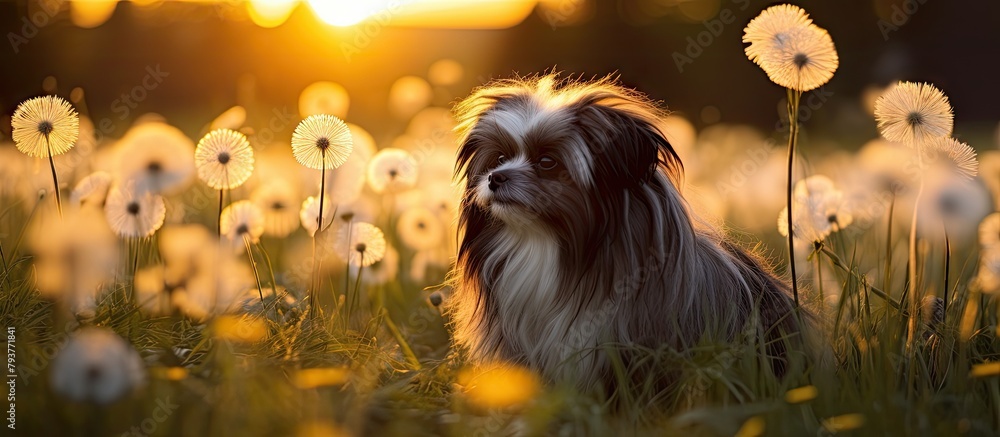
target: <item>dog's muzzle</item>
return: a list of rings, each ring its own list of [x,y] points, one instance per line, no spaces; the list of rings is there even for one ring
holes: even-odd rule
[[[508,181],[509,177],[502,171],[496,171],[491,173],[487,177],[488,183],[488,187],[491,191],[496,192],[500,187],[502,185]]]

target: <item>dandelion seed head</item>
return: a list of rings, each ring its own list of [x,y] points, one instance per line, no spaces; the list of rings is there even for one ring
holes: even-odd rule
[[[804,10],[797,6],[784,4],[770,7],[764,10],[748,24],[744,31],[743,42],[751,44],[744,49],[749,59],[760,66],[763,56],[779,47],[789,39],[789,35],[811,25],[812,21]]]
[[[950,170],[955,174],[968,179],[974,178],[978,173],[979,164],[977,159],[977,155],[975,150],[967,144],[950,137],[944,137],[931,140],[928,144],[930,151],[935,152],[944,159],[939,160],[943,166]]]
[[[70,199],[71,204],[79,207],[84,205],[101,207],[105,201],[107,193],[113,181],[112,175],[107,172],[99,171],[91,174],[79,181],[72,191]]]
[[[841,231],[852,223],[854,218],[848,207],[842,192],[836,189],[833,182],[827,177],[820,175],[815,175],[797,182],[793,194],[793,231],[795,237],[805,241],[814,242],[820,242],[827,238],[831,233]],[[788,228],[787,219],[788,211],[787,207],[780,212],[777,224],[779,233],[784,236],[788,236]]]
[[[833,76],[839,65],[839,58],[832,39],[827,31],[814,25],[792,31],[786,40],[762,55],[760,65],[772,81],[781,86],[803,92],[810,91],[827,83]]]
[[[356,222],[339,230],[335,245],[335,253],[348,256],[348,262],[354,266],[369,266],[379,261],[385,256],[386,244],[382,230],[371,224],[363,222]]]
[[[1000,212],[994,212],[983,219],[978,228],[979,232],[979,242],[982,249],[988,249],[994,247],[1000,247]]]
[[[253,150],[245,136],[241,133],[227,129],[218,129],[208,133],[198,144],[195,151],[195,165],[197,169],[199,178],[212,188],[217,190],[237,188],[241,185],[251,176],[254,166],[254,159]]]
[[[249,200],[242,200],[233,203],[226,207],[222,212],[220,220],[220,231],[228,238],[235,249],[239,249],[244,247],[244,238],[246,238],[252,243],[257,242],[264,232],[264,214],[258,206]]]
[[[251,200],[262,210],[264,221],[264,234],[270,236],[285,237],[295,230],[299,225],[299,211],[294,206],[300,204],[300,198],[294,187],[284,179],[275,179],[257,187],[251,195]]]
[[[416,251],[425,250],[442,246],[444,242],[444,228],[437,215],[425,208],[415,207],[406,210],[401,214],[397,223],[397,232],[404,245]]]
[[[418,174],[416,161],[410,153],[400,149],[392,148],[386,148],[376,153],[369,163],[368,170],[368,181],[371,188],[377,193],[387,192],[396,193],[412,188],[417,182]]]
[[[164,223],[166,210],[164,201],[161,196],[147,192],[136,191],[134,185],[126,186],[119,185],[110,189],[106,200],[104,209],[106,218],[113,231],[121,237],[148,237],[157,231]]]
[[[364,268],[361,280],[364,286],[376,286],[385,284],[396,279],[399,267],[399,253],[392,247],[387,244],[385,254],[382,259]],[[355,265],[349,265],[350,273],[352,280],[356,280],[359,272],[359,267]]]
[[[11,120],[12,130],[11,134],[18,150],[31,157],[46,157],[60,155],[70,150],[75,144],[79,136],[80,126],[79,116],[70,103],[60,97],[52,96],[43,96],[30,99],[20,104],[15,111]]]
[[[120,141],[121,146],[116,158],[115,173],[119,180],[133,184],[137,190],[165,195],[178,194],[188,187],[194,179],[195,171],[195,145],[186,135],[177,128],[161,122],[147,122],[131,128]]]
[[[72,335],[65,345],[54,358],[51,373],[51,383],[54,390],[72,401],[85,401],[100,404],[108,404],[118,399],[144,384],[146,379],[145,367],[139,355],[126,341],[110,330],[103,328],[84,328]]]
[[[353,149],[353,140],[348,125],[335,116],[324,114],[319,114],[311,116],[300,122],[293,133],[291,144],[293,154],[299,163],[309,168],[318,169],[332,169],[342,166],[350,155]]]
[[[30,225],[27,242],[34,254],[35,285],[43,296],[60,301],[75,314],[82,316],[92,316],[96,306],[96,298],[103,285],[110,280],[118,260],[116,240],[104,217],[103,210],[96,208],[76,208],[67,210],[64,217]]]
[[[911,147],[921,146],[931,141],[951,136],[953,126],[953,114],[951,106],[945,94],[932,85],[924,83],[900,82],[896,86],[889,88],[875,103],[875,116],[880,134],[889,141],[902,143]]]
[[[314,236],[319,228],[319,210],[320,205],[316,197],[308,196],[303,202],[299,212],[299,216],[302,227],[306,230],[310,237]],[[323,222],[323,229],[326,229],[334,219],[334,213],[328,198],[324,198],[324,203],[323,207],[324,213]]]

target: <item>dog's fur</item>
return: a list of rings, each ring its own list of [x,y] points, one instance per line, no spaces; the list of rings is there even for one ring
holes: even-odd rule
[[[801,344],[802,319],[795,316],[787,286],[754,256],[724,238],[720,232],[694,218],[680,192],[683,167],[677,155],[657,125],[664,113],[645,97],[607,78],[590,82],[558,79],[554,74],[534,78],[499,81],[478,89],[456,107],[460,140],[456,173],[466,184],[460,212],[460,242],[453,292],[448,305],[455,340],[475,362],[504,361],[526,365],[551,381],[574,381],[581,389],[616,387],[608,347],[612,347],[620,364],[630,366],[629,349],[668,346],[681,351],[707,338],[729,341],[749,332],[767,341],[766,351],[777,372],[783,372],[790,342]]]

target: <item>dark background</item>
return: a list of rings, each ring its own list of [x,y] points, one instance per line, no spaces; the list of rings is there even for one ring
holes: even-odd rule
[[[20,34],[29,8],[24,0],[0,2],[0,28],[7,37],[0,47],[0,114],[8,118],[19,101],[42,93],[42,80],[51,75],[58,79],[57,93],[66,96],[74,86],[86,90],[86,111],[95,119],[110,117],[115,124],[110,136],[120,136],[135,117],[143,112],[158,112],[193,136],[216,115],[237,102],[238,83],[252,83],[251,119],[264,124],[274,108],[288,108],[294,115],[299,91],[315,80],[331,80],[343,84],[352,96],[348,119],[374,131],[400,129],[388,120],[385,101],[392,81],[403,75],[426,76],[427,67],[438,58],[452,58],[462,63],[467,71],[461,83],[437,95],[435,104],[449,104],[489,78],[556,70],[586,77],[618,73],[624,83],[644,91],[703,127],[708,122],[746,123],[773,131],[783,90],[769,82],[763,72],[743,55],[742,30],[748,21],[773,2],[749,0],[709,0],[734,13],[735,19],[680,72],[672,54],[681,54],[707,25],[670,15],[652,18],[636,12],[639,0],[597,0],[587,20],[574,26],[553,28],[538,11],[513,28],[501,30],[455,30],[385,27],[348,60],[341,44],[358,36],[359,28],[336,28],[317,21],[307,6],[301,4],[285,24],[264,30],[247,20],[232,19],[232,5],[165,4],[151,11],[123,1],[108,22],[92,30],[75,27],[64,10],[15,53],[9,43],[10,33]],[[947,93],[956,109],[956,135],[973,130],[992,132],[1000,115],[997,58],[1000,53],[1000,2],[985,0],[846,0],[838,1],[793,1],[806,9],[817,24],[831,32],[840,56],[840,68],[825,90],[834,102],[814,114],[810,127],[838,136],[874,137],[874,124],[864,118],[859,98],[865,87],[901,79],[933,82]],[[111,110],[112,102],[144,79],[146,66],[158,66],[171,75],[124,119]],[[908,2],[919,7],[886,41],[877,23]],[[3,121],[0,131],[6,137],[10,122]]]

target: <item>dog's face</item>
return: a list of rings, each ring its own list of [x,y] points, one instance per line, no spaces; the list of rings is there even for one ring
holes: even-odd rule
[[[458,107],[462,143],[459,151],[458,170],[467,183],[463,204],[463,216],[480,212],[496,223],[515,229],[548,229],[555,232],[564,243],[579,243],[608,222],[610,216],[621,214],[625,191],[639,189],[654,176],[658,168],[666,169],[670,177],[679,176],[679,162],[672,148],[655,126],[659,113],[644,98],[607,81],[559,85],[551,75],[536,80],[509,82],[480,89]]]
[[[573,125],[576,118],[569,109],[542,109],[534,99],[523,96],[499,100],[492,109],[481,117],[469,133],[463,152],[469,154],[467,169],[467,199],[494,218],[512,226],[536,226],[546,223],[557,223],[567,217],[578,216],[587,212],[586,195],[593,181],[593,155]]]

